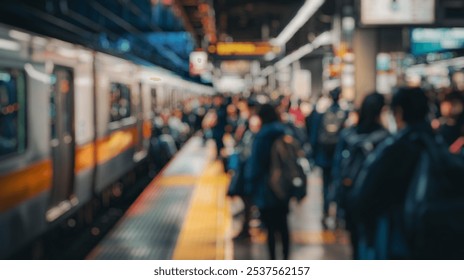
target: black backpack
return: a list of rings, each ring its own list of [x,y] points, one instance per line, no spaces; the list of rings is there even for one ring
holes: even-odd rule
[[[383,129],[375,131],[369,134],[357,134],[354,129],[349,133],[348,133],[345,139],[346,143],[346,147],[342,152],[342,157],[340,167],[340,184],[339,189],[339,206],[345,209],[346,205],[347,194],[353,186],[354,183],[359,174],[368,155],[373,152],[376,147],[389,135],[388,131]]]
[[[271,148],[270,167],[270,177],[269,186],[278,199],[284,201],[288,200],[294,196],[298,201],[302,199],[306,196],[307,190],[307,178],[306,173],[309,172],[309,164],[299,143],[296,139],[288,135],[284,135],[275,140]]]
[[[416,259],[464,259],[464,158],[460,156],[449,153],[447,147],[429,135],[418,135],[416,142],[423,148],[410,184],[405,202],[404,219],[405,230],[412,257]]]
[[[334,154],[336,145],[339,139],[339,135],[342,129],[347,118],[347,113],[339,108],[335,108],[331,107],[323,114],[318,134],[318,142],[328,155],[331,156]]]

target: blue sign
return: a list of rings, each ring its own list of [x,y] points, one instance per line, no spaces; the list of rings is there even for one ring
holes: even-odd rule
[[[464,28],[434,28],[436,29],[428,28],[413,28],[411,35],[411,53],[414,55],[423,55],[429,53],[447,51],[453,50],[464,49]]]

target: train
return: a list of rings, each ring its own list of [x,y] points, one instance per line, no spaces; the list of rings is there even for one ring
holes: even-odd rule
[[[110,187],[147,158],[153,122],[154,111],[160,108],[166,108],[189,96],[213,94],[213,88],[188,81],[164,69],[154,66],[145,66],[125,59],[59,40],[0,24],[0,259],[8,258],[70,217],[86,210],[85,206],[96,197],[101,197]]]

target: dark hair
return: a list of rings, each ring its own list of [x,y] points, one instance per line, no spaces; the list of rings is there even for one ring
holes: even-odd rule
[[[363,101],[361,107],[359,111],[359,122],[358,126],[360,130],[364,131],[368,131],[376,127],[379,123],[379,118],[383,108],[385,104],[385,100],[384,96],[376,92],[375,92],[366,96]]]
[[[339,100],[341,93],[341,88],[339,87],[334,88],[336,89],[331,90],[329,94],[332,99],[336,102]]]
[[[391,104],[393,111],[396,111],[397,109],[401,109],[403,114],[403,119],[407,124],[411,124],[420,122],[425,121],[429,111],[428,101],[424,91],[420,88],[400,88],[393,96]]]
[[[274,122],[280,121],[280,119],[275,107],[270,104],[266,103],[266,104],[261,105],[258,110],[258,115],[263,125],[266,124]]]
[[[247,102],[247,104],[249,108],[253,108],[257,107],[258,103],[256,100],[252,99],[248,99]]]

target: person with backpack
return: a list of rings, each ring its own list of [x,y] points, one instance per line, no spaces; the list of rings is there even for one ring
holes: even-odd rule
[[[292,196],[297,195],[292,193],[292,188],[286,183],[289,181],[284,178],[291,178],[298,186],[306,188],[306,178],[297,175],[291,176],[291,171],[283,169],[281,162],[277,157],[289,154],[289,149],[286,149],[287,145],[282,141],[286,138],[288,142],[292,142],[292,137],[288,134],[286,126],[282,124],[274,106],[267,104],[262,104],[258,110],[258,115],[261,120],[262,127],[255,137],[252,146],[250,157],[245,166],[245,177],[248,191],[250,194],[254,203],[260,211],[261,219],[266,227],[268,232],[268,244],[269,254],[271,259],[276,259],[276,233],[280,234],[283,250],[283,258],[288,260],[290,252],[290,239],[287,216],[289,211],[289,202]],[[287,165],[291,166],[296,160],[287,161]],[[278,147],[282,148],[283,154],[277,153]],[[294,150],[290,150],[291,154],[294,154]],[[278,171],[281,173],[275,176]]]
[[[360,259],[358,248],[359,244],[358,240],[363,238],[359,234],[351,213],[346,209],[347,197],[353,186],[356,180],[364,162],[369,154],[373,152],[376,146],[382,142],[390,133],[381,125],[381,114],[385,104],[385,100],[384,96],[375,92],[365,97],[359,111],[359,119],[357,125],[342,130],[340,134],[340,140],[337,145],[334,158],[333,167],[333,181],[334,189],[337,205],[337,216],[342,217],[345,221],[346,228],[350,233],[353,259]]]
[[[435,183],[435,190],[445,187],[445,181],[448,188],[462,190],[462,175],[464,168],[457,172],[447,172],[454,171],[456,164],[448,162],[450,154],[447,150],[446,144],[438,138],[434,134],[427,116],[429,111],[427,98],[423,90],[419,88],[401,88],[392,97],[391,108],[394,116],[398,131],[395,135],[382,142],[373,154],[368,156],[349,196],[349,208],[356,220],[366,231],[367,237],[372,243],[374,247],[374,255],[369,258],[382,259],[397,259],[422,258],[413,243],[419,239],[411,238],[407,231],[417,223],[429,225],[425,222],[407,217],[407,209],[419,209],[420,203],[413,202],[407,197],[420,198],[427,189],[420,189],[431,183]],[[438,154],[441,160],[436,161],[432,168],[424,168],[423,163],[429,163],[431,154]],[[424,236],[431,233],[424,226],[421,230],[418,226],[415,232],[418,236]],[[451,228],[446,229],[440,228],[444,223],[440,222],[435,224],[437,230],[445,232],[453,232]],[[441,165],[446,166],[445,172],[438,177],[433,178],[429,177],[442,169]],[[442,212],[432,217],[439,220],[448,219]],[[456,219],[453,224],[457,228],[462,228],[462,219]],[[421,214],[426,215],[429,209]],[[455,238],[454,242],[460,241]],[[423,217],[419,215],[414,217]]]
[[[348,117],[348,112],[342,109],[339,104],[341,92],[341,88],[336,88],[329,93],[332,100],[332,104],[325,112],[321,113],[316,110],[314,110],[310,117],[309,129],[309,140],[312,150],[312,155],[314,163],[322,169],[323,193],[323,214],[322,223],[325,229],[327,227],[327,219],[329,215],[330,194],[330,190],[332,174],[332,164],[336,146],[341,132]]]

